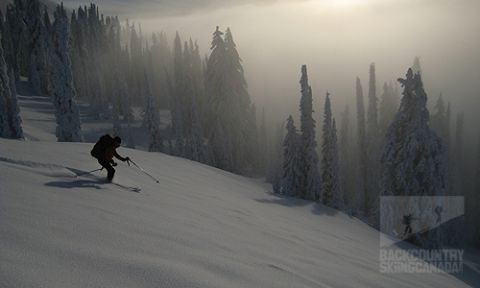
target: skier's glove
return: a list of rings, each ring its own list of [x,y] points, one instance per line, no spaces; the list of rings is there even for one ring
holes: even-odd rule
[[[128,157],[126,157],[124,161],[125,162],[126,161],[130,161],[130,158]]]
[[[117,163],[112,161],[112,163],[111,163],[113,167],[116,167],[118,164]]]

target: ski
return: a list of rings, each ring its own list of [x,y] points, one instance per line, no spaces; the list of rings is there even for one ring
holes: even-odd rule
[[[140,187],[134,186],[129,186],[121,184],[114,182],[109,183],[107,184],[111,184],[120,188],[133,192],[140,193],[141,189]]]

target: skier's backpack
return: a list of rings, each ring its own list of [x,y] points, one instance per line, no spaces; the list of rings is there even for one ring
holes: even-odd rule
[[[98,159],[104,157],[105,155],[105,153],[108,148],[108,147],[112,145],[113,139],[110,135],[106,134],[99,139],[91,151],[91,156],[92,156]]]

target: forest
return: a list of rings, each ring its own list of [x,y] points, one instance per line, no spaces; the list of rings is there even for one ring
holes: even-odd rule
[[[307,69],[309,63],[298,63],[298,78],[288,80],[298,86],[298,94],[292,96],[298,104],[298,110],[285,115],[267,115],[268,105],[256,106],[250,95],[241,56],[230,27],[212,27],[211,44],[205,56],[196,40],[177,33],[171,38],[164,32],[144,33],[141,24],[117,17],[103,15],[96,3],[70,10],[60,4],[52,10],[37,0],[13,0],[0,16],[1,49],[0,55],[0,135],[5,138],[24,139],[17,95],[18,84],[26,81],[38,95],[48,95],[55,107],[56,137],[59,142],[84,142],[79,102],[89,106],[89,117],[110,122],[113,134],[124,138],[127,146],[189,159],[240,175],[265,179],[272,187],[272,191],[282,197],[293,197],[321,203],[356,217],[378,229],[380,225],[380,202],[382,196],[464,196],[465,214],[412,240],[421,245],[462,247],[466,245],[480,245],[479,207],[480,199],[480,141],[470,146],[478,147],[473,153],[465,147],[472,137],[464,133],[468,115],[454,109],[456,103],[445,100],[442,95],[427,95],[428,87],[424,87],[424,73],[419,56],[404,64],[405,73],[387,83],[378,83],[375,62],[365,69],[370,77],[345,84],[355,86],[354,105],[337,106],[335,93],[322,93],[323,103],[317,103],[319,92],[313,91],[310,82],[316,76]],[[140,119],[149,143],[138,143],[132,131],[134,121]],[[160,115],[162,111],[169,111],[167,122]],[[194,35],[203,38],[209,35]]]

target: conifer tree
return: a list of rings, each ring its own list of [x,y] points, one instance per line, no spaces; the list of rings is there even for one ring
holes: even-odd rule
[[[8,104],[11,97],[10,82],[9,78],[7,74],[7,69],[6,64],[3,57],[3,50],[0,46],[0,136],[2,137],[9,138],[10,136],[9,117]]]
[[[369,141],[374,141],[378,135],[378,112],[377,108],[378,104],[378,100],[376,90],[376,82],[375,65],[373,62],[370,66],[369,77],[369,92],[368,101],[367,126],[367,137]]]
[[[337,133],[335,121],[332,115],[330,98],[330,94],[327,92],[324,109],[323,134],[322,141],[323,139],[322,148],[322,159],[321,164],[322,168],[321,173],[322,193],[321,200],[323,204],[338,209],[344,209],[344,203],[343,194],[340,186],[337,139]]]
[[[431,120],[432,128],[442,139],[445,144],[448,142],[449,135],[449,130],[447,126],[449,126],[447,116],[447,108],[445,105],[442,95],[440,95],[438,99],[435,107],[436,109],[435,113],[432,117],[432,122]]]
[[[224,41],[222,32],[217,28],[213,35],[211,51],[207,66],[206,77],[206,86],[208,98],[207,127],[209,129],[206,133],[212,158],[213,165],[222,169],[238,173],[251,174],[254,161],[254,154],[256,142],[256,128],[252,129],[256,124],[253,113],[254,109],[251,104],[241,62],[232,34],[228,28]]]
[[[7,108],[8,122],[10,129],[10,138],[15,139],[24,139],[23,129],[21,125],[22,121],[20,115],[20,110],[18,105],[17,96],[16,83],[14,73],[11,68],[9,73],[10,89],[10,98],[7,102]]]
[[[420,57],[416,56],[415,55],[413,63],[412,70],[414,74],[418,74],[422,75],[422,68],[420,62]]]
[[[262,173],[266,173],[267,165],[267,135],[266,120],[265,107],[262,107],[261,121],[259,131],[259,136],[260,150],[259,148],[260,154],[260,169]]]
[[[319,159],[316,149],[317,149],[317,144],[315,134],[315,121],[313,117],[313,107],[312,90],[308,82],[307,66],[303,64],[301,71],[301,78],[300,82],[301,88],[301,99],[300,103],[301,121],[300,152],[300,160],[302,169],[301,188],[299,192],[299,196],[305,199],[320,201],[321,189],[319,167],[318,169]]]
[[[383,91],[379,108],[379,121],[380,143],[384,140],[385,133],[393,120],[393,118],[398,109],[399,102],[392,84],[385,83],[383,87]]]
[[[255,105],[251,103],[250,95],[249,95],[240,56],[237,49],[231,30],[227,28],[224,41],[225,45],[225,56],[227,76],[229,80],[229,84],[227,90],[228,95],[225,101],[230,102],[230,112],[235,112],[230,116],[234,117],[230,121],[233,126],[229,132],[233,134],[234,152],[235,162],[240,172],[250,175],[255,174],[258,170],[256,159],[258,144],[258,140],[256,114],[256,109]]]
[[[281,185],[281,180],[283,171],[282,167],[283,155],[282,147],[284,138],[284,129],[283,125],[278,125],[278,126],[274,134],[268,138],[268,153],[266,177],[266,183],[272,183],[274,192],[279,192]]]
[[[298,196],[298,192],[301,188],[300,185],[301,173],[302,173],[299,160],[299,136],[293,120],[292,116],[290,115],[287,121],[286,127],[287,133],[283,142],[283,160],[282,169],[283,171],[281,183],[278,193],[290,196]]]
[[[375,220],[375,216],[372,216],[377,208],[376,205],[379,195],[379,184],[378,180],[379,176],[379,171],[380,157],[378,152],[380,149],[380,141],[378,123],[378,100],[376,90],[376,78],[375,65],[373,62],[370,66],[369,79],[369,95],[368,99],[367,128],[366,132],[367,134],[367,165],[368,169],[366,173],[368,173],[367,177],[366,204],[366,215],[372,224]]]
[[[332,161],[332,186],[333,196],[331,206],[336,209],[344,210],[345,206],[344,192],[341,183],[339,156],[338,144],[337,131],[335,118],[332,118],[332,128],[331,137],[332,143],[331,147]]]
[[[445,150],[441,140],[429,127],[429,113],[426,106],[427,96],[424,90],[420,74],[414,74],[410,68],[406,75],[406,79],[398,79],[404,88],[404,90],[400,108],[387,133],[387,140],[382,157],[382,194],[400,196],[429,196],[444,195],[446,186]],[[413,211],[430,211],[435,207],[428,207],[429,203],[422,201],[416,201],[411,203],[417,206],[411,207]],[[420,244],[435,244],[434,235],[430,234],[425,237],[419,236],[418,240]]]
[[[13,9],[13,5],[9,4],[6,9],[6,13],[5,20],[2,12],[0,10],[0,24],[1,42],[3,49],[4,57],[7,67],[13,71],[14,75],[14,79],[15,81],[19,80],[19,75],[17,61],[16,52],[14,47],[15,45],[13,42],[14,37],[12,35],[12,29],[11,25],[13,24],[11,18],[14,17]]]
[[[354,147],[356,147],[353,143],[351,118],[349,105],[346,105],[342,116],[340,133],[339,144],[339,158],[341,186],[344,193],[345,211],[351,214],[355,215],[359,206],[358,189],[355,177],[355,170],[358,165],[354,160],[355,155],[353,151],[355,151]]]
[[[146,72],[144,72],[145,90],[146,95],[145,96],[146,102],[145,120],[146,128],[148,132],[149,139],[149,143],[148,150],[151,152],[162,152],[164,147],[163,146],[163,139],[161,135],[160,126],[160,117],[158,109],[155,98],[151,94],[151,92],[148,78],[147,77]]]
[[[28,34],[31,40],[27,49],[29,53],[29,81],[36,92],[40,94],[43,93],[48,93],[48,76],[47,55],[47,43],[49,40],[49,36],[43,21],[42,9],[42,5],[39,0],[31,0],[27,2],[26,19]]]
[[[365,120],[365,113],[364,104],[363,89],[359,78],[357,76],[356,81],[356,89],[357,111],[357,122],[358,140],[359,182],[358,196],[355,198],[358,199],[358,210],[365,214],[366,214],[367,204],[368,199],[367,196],[368,187],[367,185],[368,181],[367,164],[367,146]]]
[[[182,45],[180,37],[177,31],[174,41],[173,56],[173,69],[174,74],[171,103],[172,127],[175,139],[175,155],[185,157],[186,153],[185,143],[186,129],[185,121],[188,120],[185,111],[188,106],[185,99],[187,93],[185,88],[185,71],[184,67],[185,63],[184,58],[184,52],[182,49]]]
[[[52,40],[53,46],[51,58],[52,60],[51,70],[52,88],[52,94],[51,94],[56,111],[56,120],[57,124],[56,135],[59,142],[77,142],[82,141],[81,128],[79,112],[75,99],[76,92],[73,86],[73,82],[69,52],[69,21],[63,4],[57,6],[54,13],[55,20],[52,27],[53,31]]]

